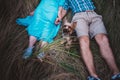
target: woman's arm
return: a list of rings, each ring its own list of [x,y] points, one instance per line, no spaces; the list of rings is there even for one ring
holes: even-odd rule
[[[31,17],[33,14],[34,16],[34,11],[30,12]]]

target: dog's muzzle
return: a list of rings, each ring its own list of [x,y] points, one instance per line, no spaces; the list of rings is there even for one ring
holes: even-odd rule
[[[63,33],[68,34],[70,34],[71,29],[72,30],[71,26],[65,25],[63,27]]]

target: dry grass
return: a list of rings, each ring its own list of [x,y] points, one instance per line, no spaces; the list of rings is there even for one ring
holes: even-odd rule
[[[24,27],[21,27],[16,24],[15,21],[17,17],[23,17],[29,14],[30,11],[34,10],[39,1],[40,0],[34,0],[36,1],[30,0],[24,0],[26,1],[18,0],[9,0],[11,1],[5,0],[0,0],[0,50],[0,80],[85,80],[88,75],[88,73],[79,53],[79,46],[78,44],[72,45],[73,47],[69,50],[65,50],[64,45],[60,44],[62,40],[61,38],[61,34],[60,32],[54,43],[50,44],[43,49],[48,56],[49,57],[45,58],[43,63],[42,63],[36,59],[35,58],[34,56],[27,60],[22,60],[21,56],[25,48],[27,47],[28,43],[28,37],[27,32],[26,32]],[[108,36],[110,40],[111,47],[112,47],[117,64],[120,68],[120,37],[119,33],[120,29],[119,25],[120,17],[120,8],[119,10],[120,4],[119,6],[120,2],[119,0],[94,0],[97,7],[97,12],[98,12],[103,15],[103,19],[105,23],[108,32]],[[93,39],[91,42],[91,48],[93,52],[96,69],[98,74],[102,79],[103,80],[109,80],[111,75],[111,72],[105,62],[101,57],[99,53],[98,47]],[[39,53],[34,53],[34,55],[38,54]]]

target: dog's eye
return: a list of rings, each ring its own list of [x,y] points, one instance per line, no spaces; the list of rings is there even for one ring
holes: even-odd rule
[[[67,28],[65,27],[71,28],[71,26],[67,25],[62,26],[64,27]]]
[[[71,26],[67,26],[70,28],[71,28]]]
[[[66,27],[66,25],[62,26],[65,27]]]

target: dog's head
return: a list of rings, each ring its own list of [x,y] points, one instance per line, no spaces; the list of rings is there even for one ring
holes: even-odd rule
[[[62,34],[63,40],[64,38],[63,44],[65,44],[65,48],[68,49],[71,47],[72,41],[72,37],[71,36],[73,32],[75,27],[74,28],[73,23],[65,22],[63,26],[62,27]]]
[[[71,23],[68,23],[68,22],[64,24],[62,30],[65,35],[69,35],[73,32],[72,31]]]
[[[72,34],[76,25],[75,24],[77,23],[71,23],[67,22],[65,23],[64,23],[62,31],[63,31],[63,33],[68,35]]]

